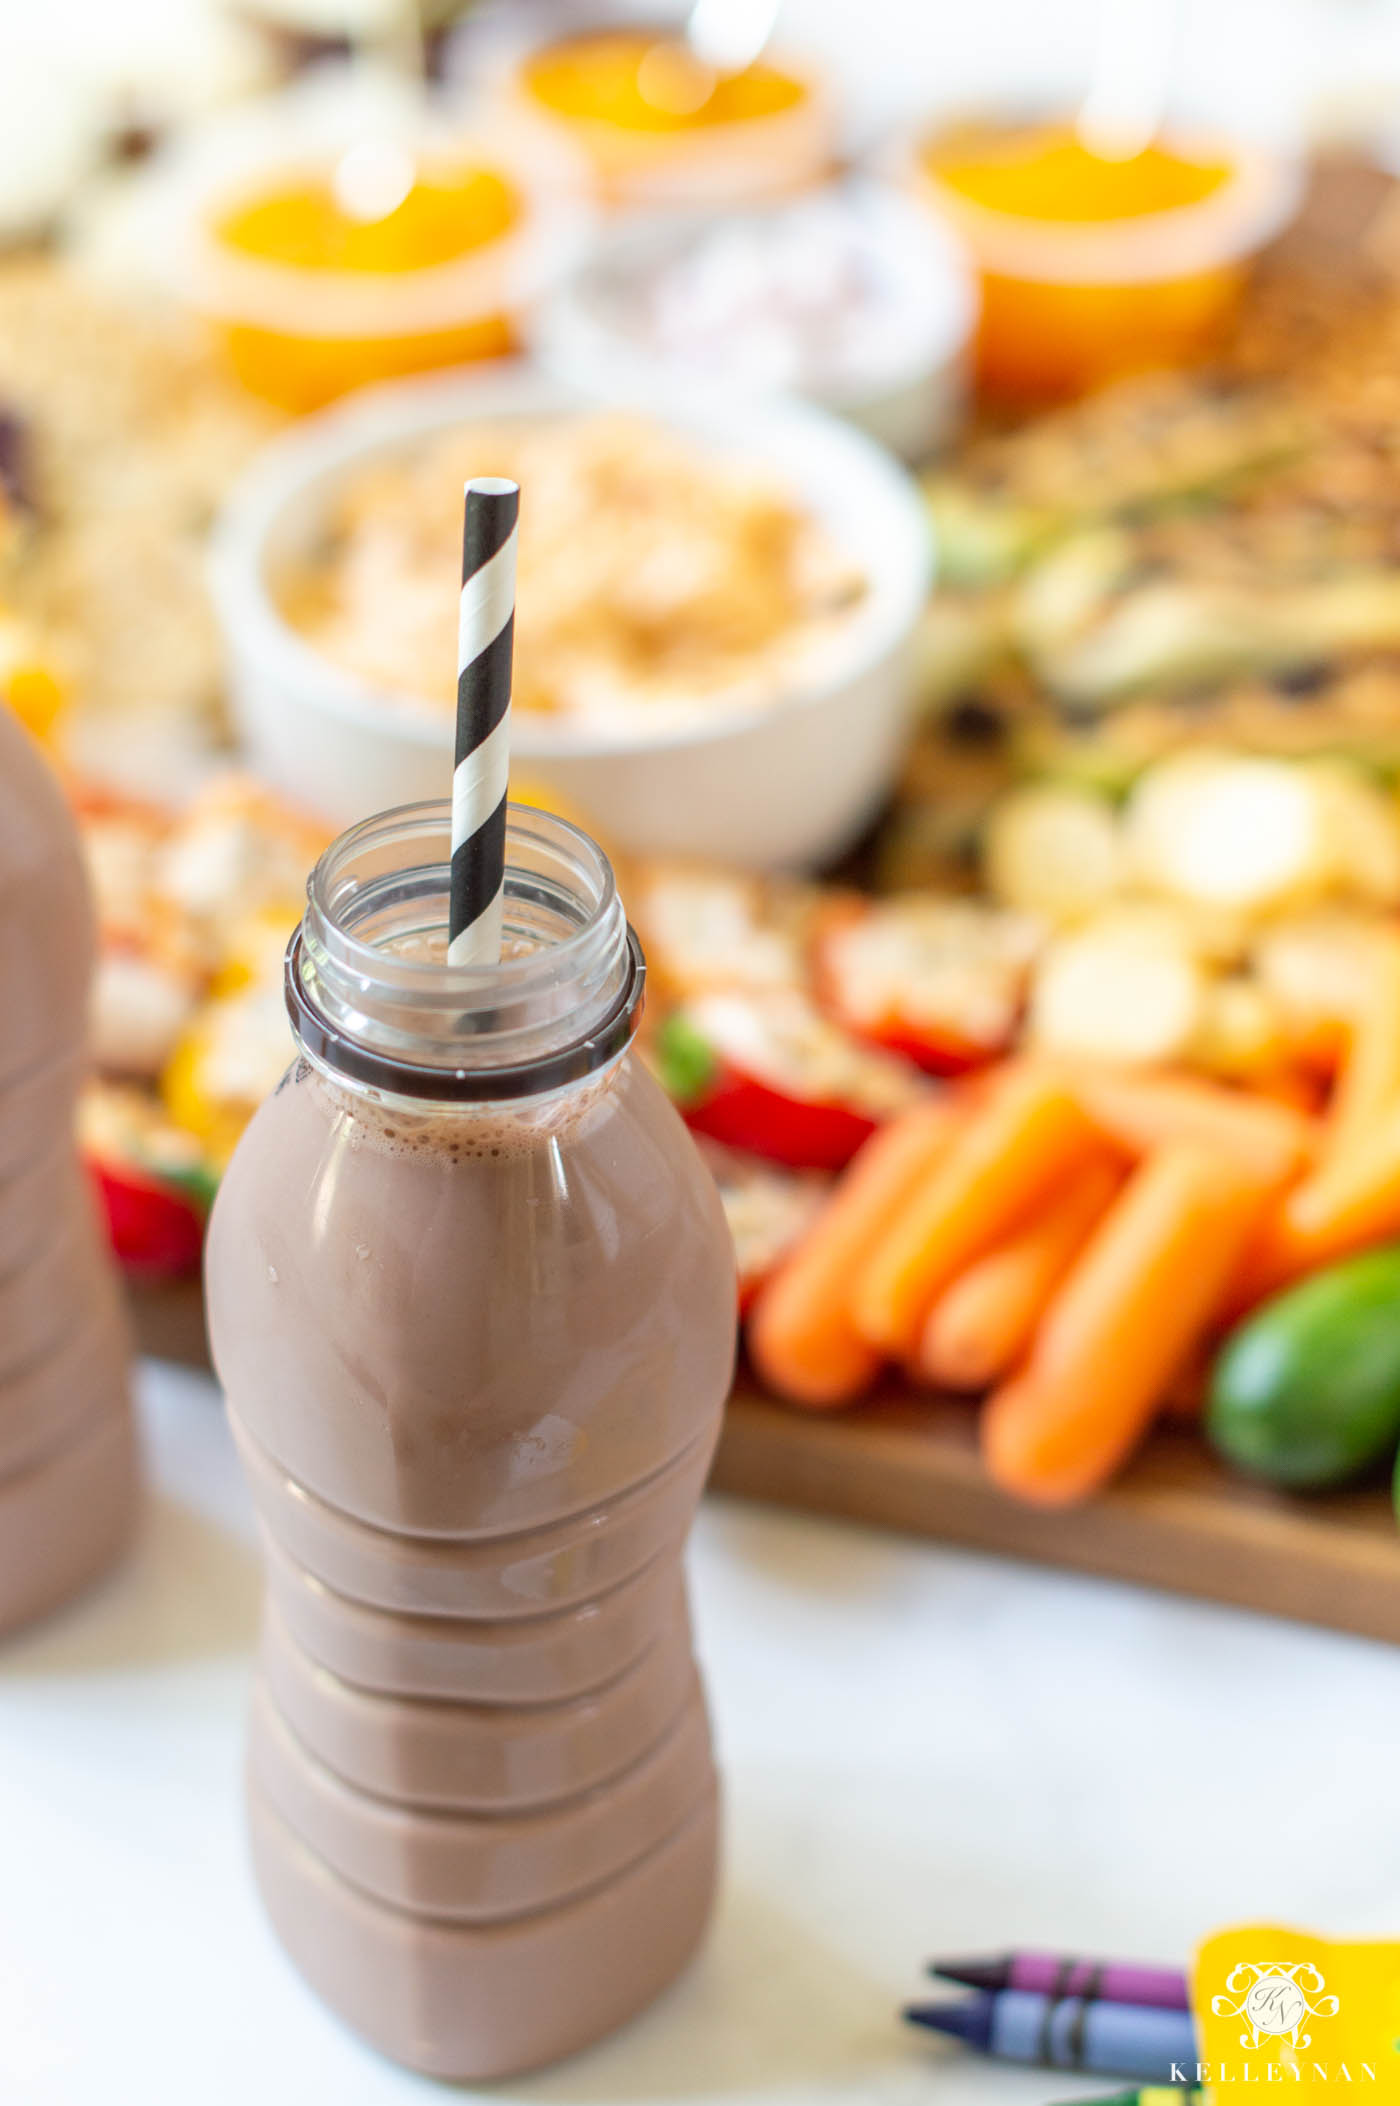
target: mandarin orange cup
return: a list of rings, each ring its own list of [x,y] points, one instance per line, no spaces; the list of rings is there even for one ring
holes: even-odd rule
[[[492,138],[437,141],[407,155],[410,188],[381,215],[356,218],[337,199],[336,154],[301,155],[226,177],[199,200],[184,280],[187,295],[218,335],[240,380],[254,393],[300,415],[367,384],[500,356],[518,348],[516,317],[572,252],[578,237],[577,208],[565,202],[554,171],[552,188],[539,181],[534,156]]]
[[[714,76],[697,67],[666,27],[602,27],[551,40],[515,55],[497,86],[501,108],[511,121],[558,140],[585,160],[596,200],[613,208],[661,208],[754,203],[808,188],[829,173],[836,145],[832,98],[819,76],[784,56],[766,57],[738,74]]]
[[[983,305],[975,350],[976,383],[984,400],[1022,408],[1073,396],[1137,370],[1187,363],[1209,352],[1234,311],[1251,261],[1294,215],[1302,187],[1298,166],[1285,156],[1216,140],[1170,139],[1118,161],[1099,156],[1080,143],[1070,123],[986,124],[956,125],[921,141],[913,154],[912,187],[962,236],[979,272]]]

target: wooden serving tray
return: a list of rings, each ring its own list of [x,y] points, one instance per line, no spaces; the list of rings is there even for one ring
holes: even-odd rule
[[[1029,1509],[1006,1498],[988,1482],[977,1454],[975,1410],[967,1404],[891,1392],[872,1403],[842,1414],[811,1414],[781,1406],[742,1376],[732,1398],[710,1483],[724,1492],[1267,1612],[1400,1644],[1400,1535],[1387,1492],[1379,1487],[1321,1498],[1293,1499],[1229,1476],[1189,1428],[1163,1428],[1111,1489],[1087,1505],[1062,1514]],[[197,1281],[131,1293],[138,1337],[144,1353],[207,1368],[202,1299]]]

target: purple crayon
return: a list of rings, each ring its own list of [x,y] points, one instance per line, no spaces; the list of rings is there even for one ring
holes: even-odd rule
[[[1136,2078],[1140,2084],[1168,2086],[1178,2081],[1177,2072],[1191,2067],[1196,2059],[1195,2026],[1188,2012],[1010,1990],[976,1993],[958,2001],[905,2007],[904,2019],[947,2035],[999,2060]]]
[[[929,1963],[928,1973],[973,1989],[996,1991],[1009,1988],[1060,1998],[1075,1997],[1093,2001],[1185,2011],[1191,2009],[1187,1981],[1182,1971],[1124,1962],[1104,1961],[1032,1951],[1021,1951],[998,1957],[940,1960]]]

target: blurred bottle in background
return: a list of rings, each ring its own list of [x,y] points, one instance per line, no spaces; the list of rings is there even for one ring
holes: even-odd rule
[[[0,1632],[52,1610],[106,1570],[125,1546],[135,1518],[137,1465],[128,1389],[128,1343],[120,1294],[73,1137],[74,1107],[85,1064],[86,1015],[95,944],[93,913],[74,823],[60,788],[28,734],[7,708],[0,708],[0,1229]]]

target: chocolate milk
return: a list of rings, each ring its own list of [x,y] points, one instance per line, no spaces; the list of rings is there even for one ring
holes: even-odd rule
[[[649,2001],[684,1965],[706,1925],[715,1877],[717,1798],[704,1699],[692,1656],[681,1559],[729,1385],[735,1333],[732,1247],[714,1189],[673,1109],[628,1049],[645,972],[601,855],[581,834],[539,813],[513,812],[508,847],[506,962],[499,968],[445,967],[447,806],[390,813],[341,838],[318,867],[289,964],[289,998],[304,1053],[249,1127],[218,1195],[207,1256],[212,1347],[268,1549],[268,1593],[249,1739],[247,1791],[256,1873],[275,1928],[311,1983],[345,2019],[390,2056],[438,2077],[488,2079],[552,2060],[602,2035]]]
[[[86,1004],[93,963],[94,921],[75,828],[61,791],[26,732],[0,704],[0,1633],[46,1613],[103,1573],[127,1543],[136,1512],[136,1460],[127,1384],[128,1344],[118,1287],[73,1139],[73,1112],[81,1076]]]

